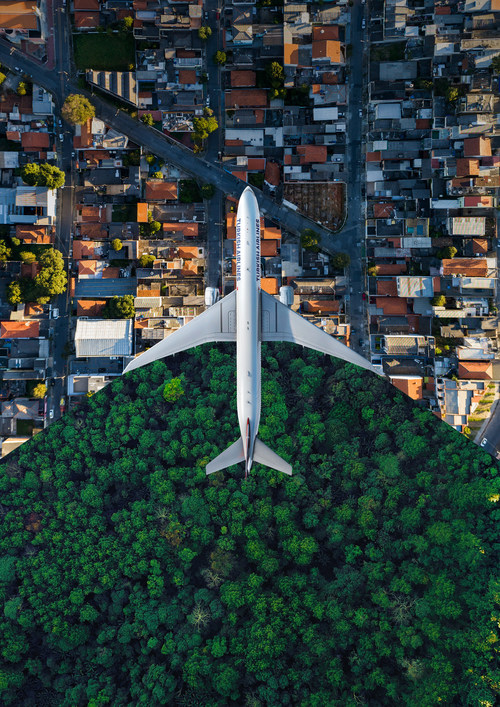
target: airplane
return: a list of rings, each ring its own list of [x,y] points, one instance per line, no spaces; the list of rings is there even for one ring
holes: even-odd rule
[[[236,222],[236,289],[147,351],[141,354],[128,364],[123,374],[162,358],[210,342],[236,342],[237,395],[237,408],[240,432],[240,438],[207,465],[205,474],[210,474],[241,462],[245,463],[245,479],[256,462],[290,475],[293,467],[258,438],[261,407],[261,343],[282,341],[295,343],[350,362],[378,374],[368,361],[261,289],[260,230],[260,214],[256,196],[250,187],[246,187],[239,200]]]

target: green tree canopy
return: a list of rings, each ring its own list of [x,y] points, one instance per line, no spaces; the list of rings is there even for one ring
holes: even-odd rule
[[[124,32],[128,32],[132,31],[134,22],[134,18],[131,16],[127,16],[122,19],[121,24],[121,30]]]
[[[0,261],[6,261],[10,258],[12,254],[12,250],[11,248],[7,246],[6,242],[2,239],[0,239]]]
[[[115,296],[107,300],[107,302],[103,310],[103,317],[111,319],[127,319],[135,317],[134,299],[133,295],[125,295],[123,296]]]
[[[351,261],[349,254],[340,252],[333,255],[332,260],[332,264],[335,270],[343,270],[349,266]]]
[[[53,189],[61,188],[65,182],[65,173],[57,167],[46,163],[29,163],[22,168],[21,175],[24,182],[31,186],[44,186]]]
[[[227,61],[227,56],[226,52],[219,50],[214,54],[213,59],[214,63],[220,65],[225,65]]]
[[[47,386],[43,383],[39,383],[33,388],[32,395],[33,397],[39,399],[43,399],[45,396],[47,392]]]
[[[215,117],[213,115],[206,117],[197,117],[193,118],[194,136],[197,139],[203,140],[207,138],[209,134],[210,134],[219,128],[218,123]]]
[[[319,235],[313,229],[307,228],[302,231],[300,238],[300,242],[302,247],[306,249],[312,249],[310,250],[318,249],[319,241]]]
[[[445,295],[439,294],[441,295],[435,295],[432,299],[432,305],[435,306],[441,307],[445,306],[446,302],[446,298]]]
[[[25,82],[21,81],[18,85],[16,90],[18,95],[22,96],[26,95],[27,91],[27,86]]]
[[[154,255],[145,253],[146,254],[142,254],[138,261],[139,266],[143,268],[146,268],[151,267],[155,260],[155,256]]]
[[[499,695],[496,655],[498,643],[498,466],[491,457],[380,378],[351,365],[282,343],[263,345],[262,412],[259,438],[294,465],[291,478],[255,463],[246,482],[241,464],[206,477],[205,464],[239,437],[235,398],[235,353],[232,345],[208,345],[131,372],[84,401],[59,421],[2,460],[0,479],[3,515],[0,525],[0,672],[1,705],[197,705],[221,707],[248,705],[400,705],[404,707],[496,705]],[[174,401],[164,400],[165,386],[179,378],[184,393]]]
[[[153,117],[151,113],[145,113],[141,116],[141,120],[145,125],[149,126],[153,126],[154,125],[154,121]]]
[[[61,113],[64,119],[69,123],[82,125],[89,119],[95,117],[95,108],[87,98],[80,94],[70,94],[66,99],[61,109]]]
[[[214,185],[210,184],[206,184],[201,187],[201,192],[204,199],[211,199],[215,194],[215,190],[216,192]]]
[[[123,244],[121,240],[117,238],[116,238],[111,241],[111,246],[113,250],[117,252],[123,249]]]
[[[199,38],[205,41],[212,35],[212,30],[209,26],[205,25],[202,25],[198,30],[198,34]]]

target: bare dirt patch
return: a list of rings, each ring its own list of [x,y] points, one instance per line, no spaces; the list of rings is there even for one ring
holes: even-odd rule
[[[339,230],[345,219],[345,184],[328,182],[298,182],[285,184],[283,193],[284,199],[296,205],[303,214],[333,231]]]

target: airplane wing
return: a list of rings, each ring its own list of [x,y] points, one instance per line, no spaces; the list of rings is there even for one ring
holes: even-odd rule
[[[295,343],[303,346],[344,360],[357,365],[379,375],[378,371],[363,357],[293,311],[277,299],[261,290],[261,321],[262,341],[268,342],[275,341],[285,341]]]
[[[135,358],[125,369],[123,373],[126,373],[154,361],[203,344],[216,341],[220,342],[235,341],[236,337],[236,290],[220,300],[189,322],[171,334],[166,338]]]

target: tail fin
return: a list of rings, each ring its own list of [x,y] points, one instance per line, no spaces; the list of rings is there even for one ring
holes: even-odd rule
[[[292,466],[289,464],[267,446],[260,439],[256,438],[255,441],[253,458],[254,462],[257,462],[274,469],[282,472],[288,475],[292,475]]]
[[[213,460],[206,465],[206,474],[208,475],[217,471],[241,462],[245,461],[242,438],[239,439]]]

